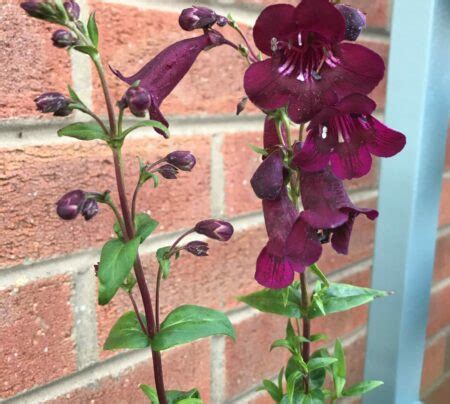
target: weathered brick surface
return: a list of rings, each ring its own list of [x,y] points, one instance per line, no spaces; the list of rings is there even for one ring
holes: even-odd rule
[[[28,260],[42,259],[50,256],[73,252],[84,248],[100,246],[112,233],[113,216],[105,205],[101,206],[101,213],[89,222],[85,222],[81,217],[69,222],[64,222],[57,217],[54,204],[64,193],[77,188],[101,192],[108,189],[113,191],[113,197],[117,200],[111,152],[108,147],[89,143],[78,143],[54,147],[43,146],[0,150],[0,186],[1,192],[0,217],[0,242],[3,247],[0,253],[0,265],[9,266]],[[145,210],[151,209],[152,215],[160,221],[159,231],[165,231],[188,226],[198,220],[209,216],[210,198],[209,194],[210,166],[210,138],[206,136],[196,137],[176,138],[166,141],[155,134],[152,138],[129,141],[124,149],[126,164],[126,177],[129,194],[134,189],[138,169],[137,156],[149,161],[154,161],[172,150],[190,150],[197,156],[198,164],[191,173],[182,173],[177,181],[161,179],[161,183],[157,190],[153,190],[150,185],[146,185],[141,196],[139,207]]]
[[[71,292],[71,280],[66,277],[58,277],[33,283],[19,288],[4,290],[0,292],[0,359],[0,374],[2,375],[0,385],[0,398],[10,397],[22,391],[41,384],[47,383],[55,379],[68,374],[76,370],[76,355],[74,351],[74,342],[72,338],[73,318],[72,309],[70,305]]]
[[[440,287],[436,290],[432,291],[430,302],[429,314],[427,330],[427,335],[434,335],[443,328],[450,324],[450,310],[447,310],[450,304],[450,283],[446,282]]]
[[[438,339],[434,341],[426,347],[422,372],[421,391],[425,391],[444,373],[445,367],[446,350],[447,342],[447,335],[443,335]]]
[[[450,397],[450,377],[448,377],[444,380],[443,380],[441,384],[440,384],[431,392],[424,398],[424,403],[427,404],[443,404],[448,402],[448,398]]]
[[[433,278],[435,283],[445,278],[450,277],[450,235],[448,235],[437,240],[436,254]]]
[[[109,377],[91,383],[85,388],[76,390],[47,403],[56,404],[63,402],[74,404],[83,404],[87,403],[104,404],[114,403],[119,404],[148,404],[149,401],[139,388],[140,383],[148,384],[154,386],[154,378],[152,368],[151,359],[127,371],[122,372],[118,377]],[[163,364],[166,389],[171,390],[181,390],[186,391],[195,387],[198,388],[205,403],[209,403],[210,389],[210,353],[209,340],[204,340],[163,353]]]
[[[28,18],[25,13],[19,6],[20,2],[16,0],[0,0],[0,60],[4,61],[0,70],[0,119],[25,117],[42,115],[35,111],[33,99],[40,94],[47,91],[66,91],[67,84],[71,84],[71,75],[69,57],[65,50],[55,50],[50,39],[51,34],[55,27],[40,21]]]
[[[450,179],[446,177],[443,181],[442,187],[441,202],[439,220],[439,224],[440,226],[444,226],[450,224]]]

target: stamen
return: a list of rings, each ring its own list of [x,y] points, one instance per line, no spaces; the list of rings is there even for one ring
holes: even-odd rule
[[[328,128],[325,126],[323,126],[321,135],[322,139],[326,139],[327,137],[328,132]]]
[[[271,48],[272,52],[276,52],[278,49],[278,42],[277,37],[276,39],[275,37],[271,39]]]
[[[298,43],[301,48],[302,45],[302,36],[301,31],[298,35]]]

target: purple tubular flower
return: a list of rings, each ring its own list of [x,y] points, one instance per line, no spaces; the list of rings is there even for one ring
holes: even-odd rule
[[[145,117],[146,111],[150,108],[151,104],[151,98],[149,92],[144,88],[139,86],[137,87],[130,87],[127,91],[125,95],[126,100],[132,114],[138,117]]]
[[[47,19],[51,13],[51,9],[41,1],[35,0],[34,1],[30,1],[22,2],[20,6],[29,16],[40,19]]]
[[[191,152],[187,151],[175,151],[168,154],[165,159],[167,162],[174,166],[178,169],[184,171],[191,171],[194,167],[196,163],[195,156]]]
[[[196,256],[207,256],[209,247],[208,248],[208,243],[201,241],[193,241],[191,242],[190,242],[185,246],[183,248],[190,253]]]
[[[251,185],[257,197],[261,199],[276,200],[279,196],[284,184],[285,170],[283,162],[283,154],[281,150],[277,149],[264,159],[263,161],[256,171],[251,179]]]
[[[297,210],[288,196],[286,188],[283,188],[279,198],[275,201],[263,200],[263,206],[264,216],[269,240],[257,258],[255,278],[257,282],[266,287],[274,289],[285,288],[293,282],[295,272],[303,272],[307,266],[317,262],[322,252],[322,247],[316,231],[309,226],[302,218],[298,216]]]
[[[70,0],[65,2],[64,1],[64,6],[68,15],[74,20],[78,20],[80,16],[80,8],[79,4],[75,1],[74,0]]]
[[[271,149],[280,145],[280,141],[277,133],[275,121],[267,116],[265,120],[264,131],[263,143],[265,149]],[[283,138],[283,142],[285,143],[287,142],[287,138],[284,126],[283,125],[282,132]]]
[[[44,113],[54,113],[55,116],[66,116],[70,114],[73,110],[69,107],[70,99],[66,98],[63,94],[56,92],[49,92],[41,95],[37,97],[34,101],[38,110]]]
[[[212,239],[223,241],[228,241],[232,236],[234,231],[233,227],[230,223],[220,220],[211,219],[207,220],[204,220],[197,223],[194,229],[195,232],[202,234]]]
[[[77,43],[77,39],[73,36],[73,34],[68,31],[63,29],[59,29],[54,32],[52,36],[52,40],[55,47],[62,48],[67,48],[67,47],[75,45]]]
[[[57,213],[60,218],[64,220],[71,220],[75,219],[82,209],[85,202],[85,193],[81,190],[73,190],[62,197],[57,203]]]
[[[179,170],[175,167],[169,164],[165,164],[161,166],[156,170],[166,179],[177,179],[178,171]]]
[[[384,63],[381,57],[374,52],[360,45],[341,42],[345,39],[346,25],[342,14],[327,0],[304,0],[296,7],[286,4],[273,5],[264,9],[256,21],[253,32],[255,44],[262,53],[270,57],[260,62],[253,63],[246,71],[244,79],[245,90],[251,101],[261,109],[270,110],[288,106],[288,115],[296,123],[307,122],[327,104],[332,97],[342,97],[355,92],[369,94],[384,77]]]
[[[160,53],[135,74],[129,77],[123,76],[119,71],[112,69],[113,73],[120,79],[130,85],[140,80],[140,87],[144,88],[149,92],[151,100],[151,104],[149,108],[150,118],[159,121],[168,128],[168,123],[160,110],[161,103],[173,90],[190,69],[202,50],[225,43],[225,39],[219,40],[217,32],[209,32],[200,36],[183,40],[175,43],[168,47]],[[167,136],[163,131],[156,129],[158,133]]]
[[[296,154],[293,160],[293,164],[306,171],[312,172],[322,170],[331,162],[331,168],[335,175],[341,179],[349,179],[361,177],[369,172],[372,162],[372,154],[379,157],[390,157],[400,152],[406,144],[406,139],[404,135],[389,128],[370,115],[376,109],[376,105],[369,97],[359,94],[352,94],[331,107],[326,107],[312,119],[308,129],[308,135],[301,151]]]
[[[98,213],[99,209],[98,202],[94,199],[87,199],[84,203],[82,209],[81,208],[81,213],[86,221],[87,221],[91,219]]]
[[[205,7],[201,7],[193,6],[193,7],[184,9],[181,14],[179,18],[179,24],[183,30],[187,31],[191,31],[195,29],[207,29],[212,27],[216,23],[220,26],[225,26],[229,21],[224,17],[216,14],[212,9]]]
[[[360,208],[354,205],[350,200],[346,192],[342,181],[335,176],[328,167],[321,171],[313,173],[302,171],[300,175],[301,187],[301,195],[302,201],[305,211],[299,215],[311,227],[316,230],[322,230],[325,235],[331,235],[331,243],[333,248],[340,254],[347,254],[352,229],[354,221],[358,215],[363,214],[371,220],[375,220],[378,216],[378,212],[373,209]]]
[[[336,7],[345,19],[345,35],[344,39],[351,41],[356,41],[359,36],[366,25],[366,17],[364,13],[357,9],[343,4],[337,4]]]

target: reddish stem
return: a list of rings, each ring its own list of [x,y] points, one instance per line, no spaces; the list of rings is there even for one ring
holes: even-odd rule
[[[301,272],[300,277],[301,288],[302,308],[304,313],[306,312],[309,305],[309,300],[308,296],[306,274]],[[305,316],[303,318],[303,337],[309,340],[311,333],[311,324],[310,319]],[[303,360],[307,363],[310,357],[310,342],[304,341],[302,345],[302,356]],[[309,391],[309,377],[307,374],[304,378],[304,385],[306,395]]]

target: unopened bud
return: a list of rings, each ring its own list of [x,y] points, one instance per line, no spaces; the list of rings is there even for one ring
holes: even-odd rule
[[[71,220],[75,219],[80,212],[85,202],[85,193],[81,190],[73,190],[62,197],[57,203],[57,213],[60,218],[64,220]]]
[[[37,97],[34,101],[38,110],[44,113],[54,113],[55,116],[66,116],[70,114],[73,110],[69,107],[70,103],[70,99],[66,98],[63,94],[55,92],[49,92],[41,95]]]
[[[204,220],[197,223],[194,229],[197,233],[202,234],[210,238],[221,241],[226,241],[230,239],[234,231],[233,227],[230,223],[220,220],[210,219],[208,220]]]
[[[67,47],[75,45],[77,42],[77,40],[72,33],[68,31],[63,29],[59,29],[54,32],[52,36],[52,40],[55,47],[62,48],[67,48]]]
[[[253,189],[257,197],[261,199],[274,200],[278,198],[284,185],[285,171],[282,152],[278,149],[273,152],[267,157],[263,161],[254,174],[250,182]]]
[[[157,171],[158,172],[165,178],[168,179],[176,179],[178,174],[178,169],[175,167],[169,164],[165,164],[161,166],[160,166]]]
[[[236,115],[239,115],[244,111],[248,101],[248,97],[243,97],[239,103],[237,105],[236,111]]]
[[[363,29],[366,25],[366,16],[359,10],[355,8],[346,5],[338,4],[336,7],[344,18],[346,27],[345,34],[345,39],[351,41],[356,41]]]
[[[43,2],[39,1],[27,1],[21,3],[20,6],[29,16],[40,19],[46,19],[49,15],[49,10]]]
[[[91,219],[98,213],[99,209],[98,202],[94,199],[87,199],[84,204],[82,208],[81,213],[86,221],[90,220]]]
[[[189,242],[184,248],[185,250],[192,254],[196,256],[207,256],[208,254],[208,250],[209,248],[208,243],[201,241],[191,241],[193,242]]]
[[[195,167],[196,161],[195,156],[191,152],[187,151],[176,151],[167,155],[165,159],[169,163],[179,169],[183,171],[190,171]]]
[[[184,9],[181,14],[179,18],[179,23],[182,29],[187,31],[191,31],[195,29],[205,29],[210,28],[216,23],[220,26],[225,26],[228,22],[227,18],[216,14],[212,9],[205,7],[199,7],[193,6],[193,7]]]
[[[151,97],[149,93],[145,88],[137,86],[138,87],[130,87],[127,91],[125,95],[126,100],[128,106],[133,114],[138,117],[144,117],[147,111],[151,104]]]
[[[79,4],[75,1],[74,0],[70,0],[65,2],[64,1],[64,6],[68,15],[74,20],[78,20],[80,16],[80,8]]]

